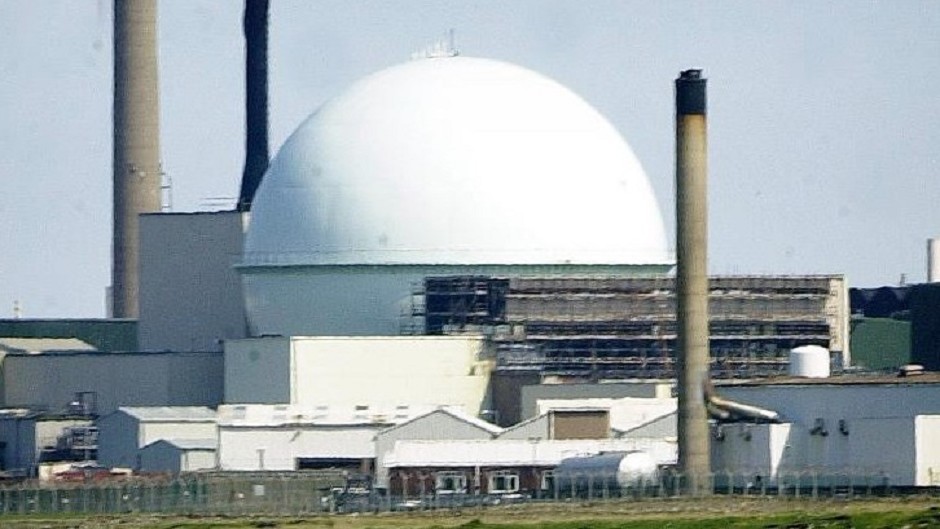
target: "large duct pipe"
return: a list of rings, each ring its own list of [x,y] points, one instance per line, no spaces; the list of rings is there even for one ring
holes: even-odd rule
[[[709,377],[708,277],[707,272],[707,150],[706,83],[699,70],[689,70],[681,73],[676,82],[676,193],[677,244],[678,402],[678,453],[679,465],[689,492],[696,495],[707,494],[711,489],[708,414],[705,395]]]
[[[256,191],[269,164],[268,141],[268,88],[267,83],[268,73],[267,57],[269,0],[245,0],[245,7],[243,24],[246,46],[246,156],[237,210],[242,211],[249,211]]]
[[[156,6],[156,0],[114,0],[114,83],[113,106],[113,215],[112,316],[119,318],[136,318],[138,314],[139,268],[139,239],[138,218],[141,213],[158,212],[161,208],[161,188],[162,178],[159,157],[159,119]]]

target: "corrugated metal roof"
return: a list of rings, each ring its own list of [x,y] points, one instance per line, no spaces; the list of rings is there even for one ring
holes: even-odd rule
[[[511,434],[511,433],[523,428],[525,428],[539,421],[544,421],[547,416],[547,412],[532,417],[502,430],[501,435]]]
[[[160,443],[165,443],[182,450],[217,450],[218,446],[218,442],[217,439],[160,439],[145,446],[141,449],[146,449]]]
[[[760,386],[778,386],[785,385],[794,386],[805,385],[809,386],[872,385],[898,385],[921,384],[933,384],[940,383],[940,372],[926,372],[920,375],[901,377],[895,373],[870,375],[864,374],[849,374],[833,376],[826,378],[812,378],[783,376],[758,379],[724,380],[715,380],[713,384],[717,387]]]
[[[84,341],[77,338],[33,338],[11,337],[0,338],[0,351],[11,353],[16,353],[39,354],[49,351],[97,351],[95,347]]]
[[[496,435],[504,430],[498,426],[473,415],[458,407],[448,406],[440,410],[451,415],[458,419],[474,425],[491,433]]]
[[[277,405],[253,404],[221,405],[218,411],[218,419],[220,426],[240,427],[273,427],[295,425],[328,426],[372,425],[392,425],[399,424],[434,410],[434,406],[371,406],[349,406],[327,405],[301,406],[283,404]]]
[[[461,407],[447,406],[442,406],[399,423],[383,431],[391,431],[404,426],[426,418],[435,414],[442,413],[448,414],[458,420],[472,425],[490,433],[496,435],[502,432],[503,428],[486,421],[466,412]]]
[[[457,467],[490,466],[555,466],[564,458],[611,452],[638,450],[648,451],[659,463],[670,463],[675,461],[675,443],[664,440],[634,439],[606,439],[602,440],[543,440],[539,441],[519,440],[397,441],[391,453],[386,456],[384,465],[388,468],[405,467]]]
[[[678,415],[678,411],[674,411],[649,420],[642,424],[633,427],[628,430],[619,430],[615,428],[612,428],[618,437],[636,437],[645,430],[648,430],[657,425],[657,423],[663,423],[666,430],[674,430]]]
[[[161,406],[159,407],[119,407],[118,411],[123,412],[142,421],[161,422],[215,422],[217,418],[216,412],[208,407],[190,406]]]

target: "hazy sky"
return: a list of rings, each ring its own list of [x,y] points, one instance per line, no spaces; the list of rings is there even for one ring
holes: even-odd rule
[[[617,127],[634,149],[653,183],[669,230],[674,226],[672,203],[674,171],[672,81],[681,69],[703,67],[710,84],[710,268],[713,273],[845,273],[854,287],[924,280],[926,238],[940,234],[940,1],[847,2],[527,1],[272,1],[270,32],[271,155],[310,112],[359,77],[403,61],[454,27],[460,53],[510,61],[552,77],[584,97]],[[112,41],[110,1],[0,0],[0,182],[0,317],[10,317],[17,299],[24,317],[99,317],[105,314],[105,288],[110,279]],[[205,210],[218,197],[236,197],[243,163],[243,46],[240,1],[159,0],[162,161],[172,180],[174,211]]]

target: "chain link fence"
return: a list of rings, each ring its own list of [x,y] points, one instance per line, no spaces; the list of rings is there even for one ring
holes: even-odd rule
[[[506,481],[507,471],[476,476],[476,486],[471,480],[454,482],[454,472],[422,472],[419,489],[381,491],[348,487],[342,473],[224,474],[191,474],[172,479],[131,478],[81,483],[51,483],[23,482],[0,487],[0,515],[73,513],[87,514],[150,513],[217,515],[301,515],[319,513],[377,512],[477,508],[520,503],[619,500],[648,500],[660,498],[680,498],[693,495],[681,473],[664,473],[654,478],[621,483],[609,475],[572,475],[562,479],[548,475],[532,488],[519,488],[520,481]],[[843,498],[869,498],[929,492],[940,495],[940,488],[897,487],[884,473],[803,471],[779,474],[771,480],[754,473],[717,472],[709,476],[710,492],[716,495],[816,499]],[[514,484],[507,489],[491,492],[479,483],[491,483],[490,478],[498,475],[501,482]],[[441,489],[441,482],[451,488]]]

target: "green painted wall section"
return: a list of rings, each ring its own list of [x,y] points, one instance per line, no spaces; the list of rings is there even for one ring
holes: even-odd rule
[[[0,319],[0,337],[35,338],[78,338],[104,352],[125,352],[138,350],[137,333],[137,321],[130,319]]]
[[[859,366],[871,369],[892,369],[911,362],[911,322],[885,318],[861,318],[852,320],[851,327],[851,352],[853,365]]]

